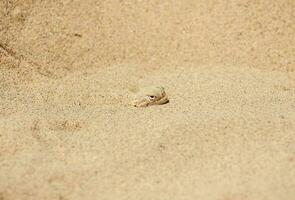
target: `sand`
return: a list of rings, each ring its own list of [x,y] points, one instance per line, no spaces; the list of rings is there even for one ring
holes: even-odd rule
[[[67,200],[72,199],[148,199],[257,200],[295,200],[295,111],[295,2],[291,0],[273,1],[247,1],[243,0],[227,1],[200,0],[166,1],[129,0],[123,1],[67,0],[59,1],[23,0],[1,0],[0,5],[0,200],[45,199]],[[143,108],[135,108],[130,104],[135,93],[149,85],[163,85],[170,99],[168,104]]]

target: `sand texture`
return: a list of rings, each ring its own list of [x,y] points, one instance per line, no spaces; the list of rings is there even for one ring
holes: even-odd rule
[[[91,200],[95,199],[108,200],[120,199],[145,200],[295,200],[295,0],[272,1],[268,0],[183,0],[179,1],[161,0],[53,0],[0,0],[0,200]],[[168,104],[139,108],[132,106],[132,100],[139,89],[151,85],[163,85],[169,98]]]

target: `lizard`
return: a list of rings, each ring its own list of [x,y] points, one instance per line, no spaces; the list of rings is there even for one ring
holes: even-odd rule
[[[153,105],[160,105],[168,103],[169,101],[168,97],[165,91],[165,88],[161,86],[152,86],[154,87],[149,87],[141,89],[139,93],[137,94],[136,98],[132,101],[133,106],[138,107],[145,107]]]

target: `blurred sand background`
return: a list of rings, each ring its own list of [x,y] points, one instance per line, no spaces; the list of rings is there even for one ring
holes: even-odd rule
[[[67,200],[72,199],[140,199],[265,200],[290,200],[295,198],[295,0],[272,1],[268,0],[123,0],[0,0],[0,200],[47,199]],[[133,96],[141,87],[151,84],[164,85],[170,97],[170,103],[162,106],[154,106],[142,109],[132,107],[129,103]]]

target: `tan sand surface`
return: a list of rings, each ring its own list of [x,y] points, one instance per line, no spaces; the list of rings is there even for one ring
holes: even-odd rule
[[[274,1],[264,0],[253,1],[247,0],[184,0],[180,1],[158,0],[128,0],[124,1],[106,0],[58,0],[52,1],[30,0],[1,0],[0,5],[0,200],[51,199],[63,200],[78,199],[130,199],[245,200],[295,200],[295,18],[295,1],[289,0]],[[134,94],[147,85],[164,85],[171,101],[167,105],[134,108],[131,104]]]

